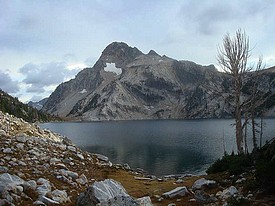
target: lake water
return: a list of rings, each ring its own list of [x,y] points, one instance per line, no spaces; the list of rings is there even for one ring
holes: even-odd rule
[[[163,120],[121,121],[99,122],[72,122],[46,123],[39,125],[43,128],[46,128],[68,137],[79,147],[84,150],[94,153],[100,153],[108,157],[114,163],[128,163],[131,168],[142,168],[150,174],[159,175],[192,173],[193,174],[203,174],[209,165],[224,154],[224,150],[229,153],[236,149],[235,143],[233,121],[232,119],[220,120],[214,119],[212,120]],[[275,136],[275,119],[265,119],[264,124],[263,143]],[[252,140],[248,138],[248,143],[251,151]]]

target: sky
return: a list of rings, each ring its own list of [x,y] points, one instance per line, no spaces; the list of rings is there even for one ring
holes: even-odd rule
[[[64,0],[60,1],[48,0],[39,1],[35,0],[0,0],[0,88],[24,102],[31,101],[37,101],[50,95],[59,84],[72,78],[82,69],[86,67],[92,67],[107,45],[115,41],[124,42],[132,47],[136,47],[144,53],[148,53],[152,49],[161,55],[165,55],[178,60],[188,60],[202,65],[217,64],[217,48],[222,45],[222,40],[225,34],[233,35],[239,29],[243,29],[249,37],[251,52],[249,63],[253,64],[261,55],[266,67],[275,66],[275,0],[233,0],[229,1],[213,0],[95,0]]]

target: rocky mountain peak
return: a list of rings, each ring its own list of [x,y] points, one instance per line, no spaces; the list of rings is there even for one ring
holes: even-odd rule
[[[42,109],[48,113],[81,120],[120,120],[135,119],[202,118],[218,118],[231,117],[233,111],[231,102],[225,102],[224,98],[215,96],[214,92],[208,92],[206,88],[219,88],[227,94],[230,87],[230,80],[228,76],[216,70],[214,65],[203,66],[190,61],[178,61],[164,55],[160,56],[153,49],[147,54],[143,54],[141,51],[122,42],[113,42],[106,47],[98,60],[92,69],[84,69],[72,80],[61,85],[56,89]],[[275,77],[268,72],[262,78],[264,82],[272,82]],[[267,111],[270,116],[274,115],[274,104],[272,103]],[[274,88],[274,85],[267,83],[265,88]],[[275,96],[270,94],[267,99],[271,99]],[[269,90],[263,88],[262,92],[265,93]]]
[[[100,58],[103,62],[108,63],[116,63],[117,66],[121,67],[125,67],[125,65],[132,61],[137,57],[143,54],[142,52],[135,47],[131,47],[126,44],[127,43],[121,42],[113,42],[106,47],[102,53],[101,57]]]
[[[150,50],[148,54],[148,55],[153,56],[160,56],[158,53],[153,50]]]

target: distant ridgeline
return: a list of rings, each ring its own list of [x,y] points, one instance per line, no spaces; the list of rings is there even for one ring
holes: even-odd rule
[[[11,96],[5,92],[0,89],[0,110],[5,113],[8,113],[29,122],[44,121],[48,121],[56,119],[57,118],[53,117],[52,116],[29,106],[28,105],[21,102],[18,99]]]

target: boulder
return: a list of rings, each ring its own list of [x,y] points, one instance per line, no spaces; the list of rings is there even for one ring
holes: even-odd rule
[[[46,204],[47,205],[59,205],[59,202],[53,200],[45,196],[40,196],[38,200],[39,201],[40,201]]]
[[[77,153],[76,155],[80,160],[84,160],[85,159],[83,155],[81,153]]]
[[[73,146],[69,145],[68,147],[67,145],[67,149],[73,152],[76,152],[76,148]]]
[[[194,190],[206,188],[212,188],[216,187],[216,181],[212,180],[208,180],[204,178],[202,178],[197,180],[196,180],[193,185],[192,188],[192,190]]]
[[[12,175],[8,173],[4,173],[0,175],[0,192],[8,188],[10,189],[8,190],[12,190],[15,191],[17,186],[20,186],[25,184],[25,181],[19,177],[15,175]]]
[[[60,203],[64,203],[70,201],[70,199],[69,199],[65,190],[59,190],[55,189],[57,190],[52,191],[52,199],[57,202]]]
[[[190,194],[188,190],[185,186],[181,187],[178,187],[168,192],[162,194],[163,197],[168,198],[173,198],[179,196],[185,196],[189,194]]]
[[[36,189],[38,193],[40,196],[44,196],[49,192],[51,191],[51,186],[49,181],[43,178],[39,178],[37,181],[37,185],[38,185]],[[42,199],[41,201],[43,202]]]
[[[148,196],[143,197],[139,198],[136,200],[139,206],[153,206],[152,201],[151,203],[151,198]]]
[[[196,201],[203,204],[207,204],[212,203],[217,201],[217,197],[216,199],[215,197],[210,195],[202,190],[196,190],[195,193],[194,197]]]
[[[109,162],[109,158],[101,154],[94,154],[95,157],[99,160],[105,162]]]
[[[22,135],[23,136],[18,136],[17,135],[16,140],[21,143],[25,143],[27,141],[27,137]]]
[[[122,205],[127,206],[136,206],[139,204],[132,197],[128,195],[126,191],[122,185],[114,180],[110,179],[106,179],[106,180],[98,182],[96,182],[92,185],[87,188],[85,192],[80,194],[77,200],[76,206],[92,206],[96,205],[101,206],[109,205],[118,206]]]
[[[231,197],[239,194],[239,192],[236,187],[232,186],[230,186],[230,187],[224,190],[223,191],[221,195],[221,198],[226,199],[227,199]]]
[[[7,153],[8,154],[12,153],[12,149],[10,148],[4,148],[3,151],[3,153]]]
[[[79,176],[78,173],[68,170],[62,169],[60,169],[59,172],[61,175],[68,177],[70,177],[74,180],[76,180],[78,177]]]

